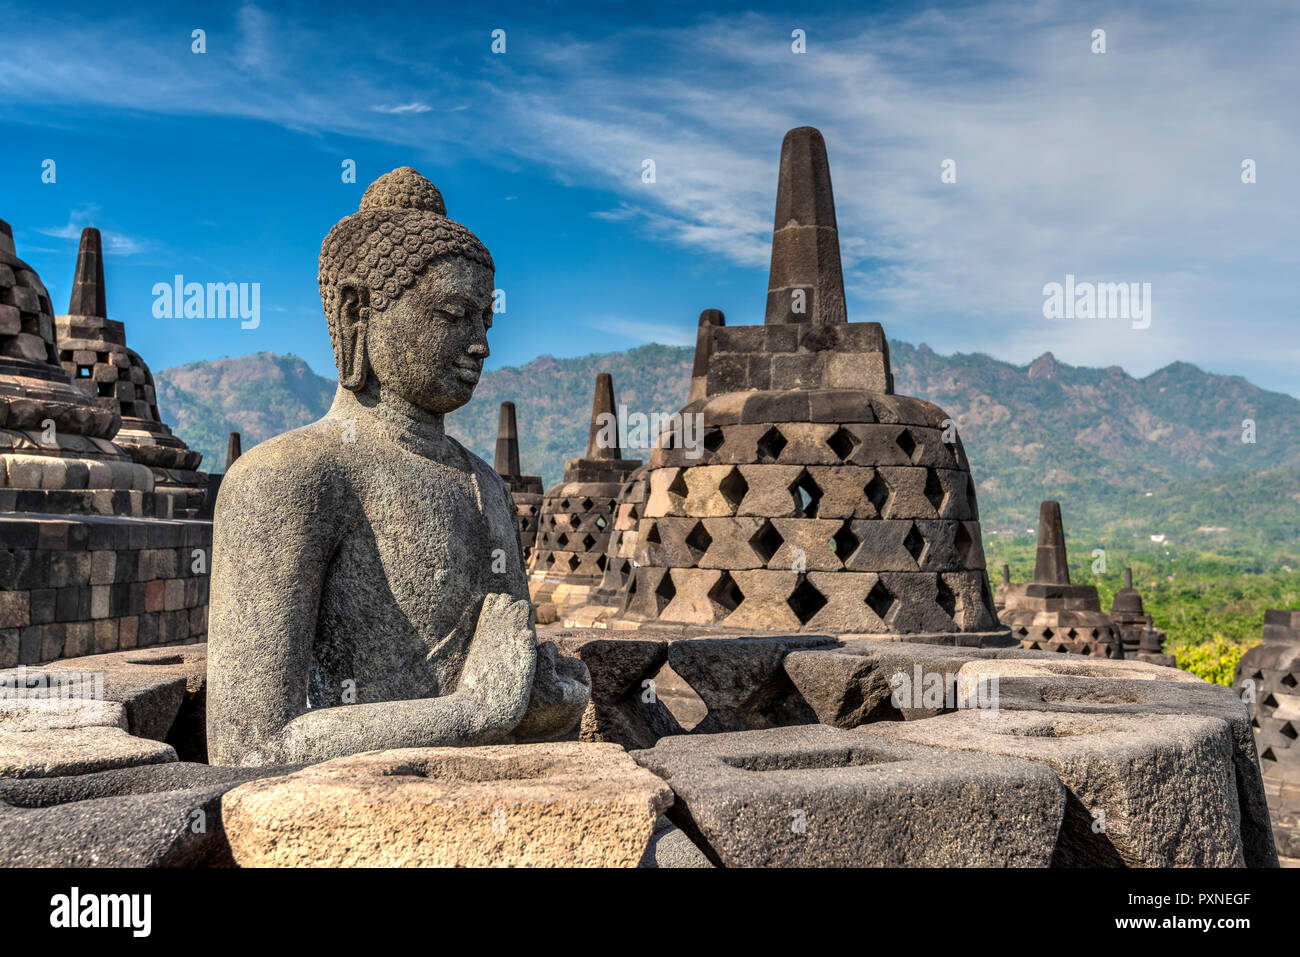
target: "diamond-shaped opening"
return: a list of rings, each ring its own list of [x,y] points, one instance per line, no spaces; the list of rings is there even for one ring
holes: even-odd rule
[[[565,512],[569,511],[570,503],[567,498],[561,501],[558,511]]]
[[[896,444],[904,453],[907,458],[911,461],[917,446],[915,439],[909,429],[904,429],[900,433],[896,440]]]
[[[660,610],[675,598],[676,590],[671,579],[671,573],[666,571],[655,590],[655,595],[658,602],[658,606]]]
[[[598,516],[594,523],[598,529],[604,530],[608,524],[608,520],[603,516]]]
[[[789,487],[794,499],[796,517],[812,518],[816,517],[818,504],[823,494],[821,489],[805,469],[795,482]]]
[[[673,480],[670,484],[667,491],[670,495],[674,495],[685,498],[688,492],[687,485],[684,476],[684,470],[678,470]]]
[[[1288,673],[1281,678],[1279,682],[1282,685],[1289,688],[1294,688],[1297,684],[1297,679],[1295,675],[1291,673]]]
[[[957,526],[954,540],[954,544],[962,563],[963,568],[970,568],[972,561],[972,555],[975,543],[973,537],[967,529],[966,525],[962,524]]]
[[[927,469],[927,477],[924,489],[924,495],[938,513],[941,509],[945,495],[944,489],[936,471],[932,469]]]
[[[1024,637],[1028,635],[1028,628],[1023,626],[1018,629],[1018,634]]]
[[[1054,633],[1052,629],[1048,628],[1045,628],[1042,634],[1044,639],[1050,640],[1054,637]]]
[[[882,513],[889,496],[889,487],[879,472],[876,472],[864,488],[864,493],[876,511],[878,515]]]
[[[827,441],[827,445],[842,462],[849,458],[858,444],[858,438],[841,426]]]
[[[802,625],[806,624],[827,604],[827,600],[811,583],[806,576],[800,576],[800,581],[787,601],[789,606]]]
[[[1100,631],[1094,628],[1091,632],[1091,639],[1095,640],[1099,639],[1100,635]]]
[[[652,523],[647,531],[645,540],[647,544],[662,544],[661,536],[658,528],[657,523]]]
[[[788,442],[777,427],[771,427],[758,441],[756,450],[759,463],[766,464],[774,463],[777,459]]]
[[[946,582],[940,577],[937,584],[936,601],[940,608],[951,618],[956,622],[959,601],[957,596]]]
[[[895,600],[893,596],[881,581],[877,580],[866,597],[865,602],[878,617],[887,624],[889,623],[889,615],[895,604]]]
[[[1291,740],[1295,740],[1300,734],[1290,721],[1279,728],[1279,733]]]
[[[841,562],[846,562],[860,544],[860,538],[854,533],[850,522],[846,520],[830,540],[829,545]]]
[[[596,563],[602,574],[605,570],[607,565],[607,556],[602,554],[603,555],[598,556]]]
[[[712,541],[711,537],[702,522],[697,521],[695,525],[685,539],[686,546],[691,550],[693,557],[697,561],[707,550]]]
[[[704,437],[703,443],[705,450],[711,454],[717,452],[720,447],[724,444],[724,434],[721,428],[714,427],[707,430]]]
[[[765,564],[770,562],[783,543],[783,538],[770,521],[764,521],[764,523],[750,539],[749,543],[755,550]]]
[[[545,564],[549,568],[555,564],[556,559],[554,554],[550,552],[546,553]]]
[[[567,565],[570,570],[576,570],[580,562],[580,560],[576,554],[571,554],[568,559]]]
[[[733,467],[719,484],[719,492],[733,511],[738,509],[748,490],[748,484],[739,469]]]
[[[1270,709],[1278,707],[1278,703],[1275,697],[1271,692],[1261,701],[1262,706]]]
[[[567,534],[562,532],[563,533],[558,534],[555,539],[556,545],[562,548],[568,543],[568,538]]]
[[[1077,639],[1078,635],[1076,629],[1072,628],[1067,632],[1067,637],[1071,640]]]
[[[727,613],[735,610],[744,599],[744,595],[730,574],[724,571],[718,580],[708,593],[708,599]]]
[[[589,532],[583,538],[581,543],[584,551],[590,551],[596,540]]]
[[[589,498],[584,498],[581,503],[580,507],[582,512],[588,512],[592,509],[593,501]]]
[[[926,546],[926,542],[924,537],[918,530],[914,522],[903,540],[903,545],[911,557],[919,565]]]

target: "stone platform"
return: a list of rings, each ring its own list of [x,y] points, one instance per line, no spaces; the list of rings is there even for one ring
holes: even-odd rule
[[[592,673],[592,700],[572,742],[380,751],[304,767],[222,768],[204,765],[205,645],[145,649],[67,660],[25,677],[58,670],[71,690],[44,699],[15,695],[15,670],[0,674],[11,690],[0,702],[0,839],[22,851],[7,864],[89,866],[525,865],[678,867],[755,866],[1272,867],[1277,860],[1249,715],[1234,692],[1173,669],[1127,660],[1084,659],[1015,647],[986,649],[798,634],[709,639],[552,628],[541,635],[582,659]],[[688,733],[655,690],[666,668],[698,695],[706,716]]]

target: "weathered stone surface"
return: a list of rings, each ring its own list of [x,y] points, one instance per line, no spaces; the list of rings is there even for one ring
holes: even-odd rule
[[[969,753],[905,745],[874,735],[871,729],[849,732],[818,725],[747,732],[665,738],[651,750],[632,752],[632,758],[666,778],[678,798],[668,816],[724,866],[1045,866],[1051,861],[1065,803],[1065,792],[1055,774],[1040,764],[985,755],[974,761]]]
[[[797,649],[833,646],[836,640],[827,636],[795,636],[684,639],[669,644],[668,662],[673,670],[700,695],[709,711],[693,730],[693,734],[745,730],[814,723],[817,716],[802,699],[782,668],[782,661],[788,653]]]
[[[470,401],[486,355],[494,282],[492,257],[471,231],[449,219],[439,190],[415,171],[404,167],[381,177],[368,188],[357,213],[337,223],[322,245],[318,278],[341,379],[332,409],[319,421],[261,443],[240,457],[222,481],[215,516],[207,721],[210,758],[215,763],[249,765],[314,761],[380,748],[480,744],[504,740],[524,722],[552,728],[565,723],[552,716],[528,715],[529,707],[570,709],[575,724],[586,706],[581,667],[551,667],[539,659],[512,500],[502,476],[444,433],[444,415]],[[565,687],[538,687],[550,679]]]
[[[135,765],[177,761],[174,748],[160,742],[132,736],[119,727],[104,727],[100,726],[14,732],[0,731],[0,777],[26,778],[81,774]]]
[[[221,794],[241,783],[287,770],[218,768],[189,764],[169,764],[31,781],[0,781],[0,840],[10,851],[2,865],[14,867],[218,867],[234,865],[222,823]]]
[[[236,861],[242,866],[636,866],[645,851],[658,816],[672,803],[671,791],[657,777],[639,769],[617,744],[559,743],[473,748],[404,749],[351,756],[312,766],[285,777],[246,784],[224,795],[224,823]]]
[[[667,817],[662,816],[655,821],[654,830],[638,867],[651,869],[668,868],[710,868],[714,866],[703,852],[690,839],[685,832],[672,823]]]
[[[636,638],[592,637],[588,636],[557,637],[557,644],[564,653],[574,656],[586,664],[591,675],[591,698],[576,733],[580,741],[616,743],[628,749],[651,747],[661,736],[684,733],[682,727],[659,699],[652,682],[667,660],[668,641]]]
[[[1277,858],[1252,727],[1245,705],[1230,689],[1220,685],[1121,678],[1053,677],[1028,677],[999,677],[995,706],[1010,711],[1070,712],[1088,714],[1192,714],[1220,719],[1230,726],[1234,743],[1233,759],[1238,803],[1241,813],[1240,827],[1246,867],[1276,867]],[[969,706],[970,681],[958,681],[959,708]],[[981,671],[981,665],[966,665],[962,672],[972,677]]]
[[[1234,761],[1235,741],[1228,723],[1218,718],[1176,714],[1094,715],[1001,710],[997,711],[961,711],[921,721],[878,723],[853,732],[960,750],[1012,756],[1043,764],[1054,770],[1069,790],[1069,800],[1053,864],[1057,866],[1241,866],[1245,863]]]
[[[85,727],[113,727],[128,730],[127,717],[124,707],[119,702],[72,698],[55,700],[41,699],[0,699],[0,733],[80,728]]]

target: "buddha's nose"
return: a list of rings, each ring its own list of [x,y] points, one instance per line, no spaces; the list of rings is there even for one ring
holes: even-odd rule
[[[469,345],[466,351],[469,356],[478,359],[485,359],[490,353],[486,340],[482,340]]]

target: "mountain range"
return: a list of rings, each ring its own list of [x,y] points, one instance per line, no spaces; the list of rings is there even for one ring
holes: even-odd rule
[[[1242,377],[1214,375],[1180,361],[1139,379],[1118,368],[1069,367],[1047,353],[1025,367],[980,354],[939,355],[927,346],[890,341],[896,392],[934,401],[955,420],[972,465],[985,535],[1026,536],[1033,528],[1041,499],[1060,499],[1071,539],[1152,548],[1193,545],[1202,550],[1253,555],[1266,562],[1300,552],[1300,399],[1258,388]],[[549,486],[560,479],[565,460],[582,454],[586,441],[595,374],[611,372],[618,400],[630,411],[672,413],[687,399],[693,349],[649,344],[629,351],[562,359],[544,355],[522,366],[485,371],[471,403],[447,417],[448,432],[491,462],[501,400],[517,403],[522,468]],[[170,367],[155,374],[160,410],[177,434],[205,456],[204,468],[223,470],[227,432],[240,431],[244,448],[322,416],[332,398],[336,382],[316,374],[298,356],[264,353]]]

